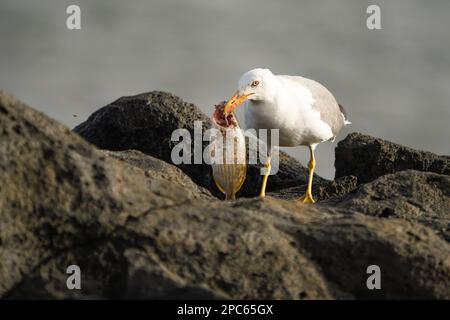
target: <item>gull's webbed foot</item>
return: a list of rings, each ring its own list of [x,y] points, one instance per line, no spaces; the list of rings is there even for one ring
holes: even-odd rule
[[[315,199],[314,201],[312,194],[307,192],[306,194],[305,192],[305,194],[296,200],[300,202],[301,203],[315,203]]]

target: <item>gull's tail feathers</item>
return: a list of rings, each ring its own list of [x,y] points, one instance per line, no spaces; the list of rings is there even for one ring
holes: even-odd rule
[[[347,119],[347,113],[343,106],[340,104],[338,104],[340,111],[344,119],[344,125],[348,125],[353,123],[351,122]]]

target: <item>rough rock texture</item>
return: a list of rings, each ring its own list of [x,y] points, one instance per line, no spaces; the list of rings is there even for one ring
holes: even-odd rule
[[[359,186],[355,192],[349,194],[342,200],[338,204],[339,207],[350,208],[354,210],[378,217],[389,218],[401,218],[406,220],[418,222],[434,229],[439,235],[443,236],[446,240],[450,241],[450,176],[427,172],[421,172],[413,170],[408,170],[383,176],[369,183]]]
[[[337,178],[349,175],[355,175],[358,179],[358,183],[362,183],[369,182],[383,175],[409,169],[432,172],[443,174],[450,175],[450,156],[439,156],[429,152],[419,151],[384,140],[359,133],[351,133],[343,140],[339,142],[336,149],[335,164]]]
[[[114,158],[125,162],[143,170],[148,177],[169,181],[174,183],[178,186],[183,188],[191,198],[199,198],[210,199],[212,196],[208,190],[194,183],[190,177],[185,174],[178,168],[163,161],[136,150],[114,151],[100,150],[105,156]]]
[[[317,195],[318,201],[322,201],[331,198],[335,198],[343,196],[353,191],[357,188],[357,178],[351,174],[350,176],[346,176],[338,178],[319,188]]]
[[[202,121],[204,131],[210,128],[210,119],[203,114],[199,109],[192,104],[184,102],[173,94],[157,91],[127,97],[123,97],[100,109],[94,113],[84,122],[73,130],[101,149],[116,150],[122,150],[135,149],[172,164],[171,155],[172,149],[179,142],[171,140],[172,132],[177,129],[183,128],[188,130],[194,140],[194,121]],[[275,190],[284,187],[288,184],[295,185],[307,183],[308,170],[293,158],[281,152],[280,157],[280,168],[277,175],[271,176],[268,190]],[[220,193],[212,182],[211,167],[206,164],[179,164],[179,168],[188,175],[199,185],[213,192],[217,197]],[[259,193],[262,177],[259,170],[262,166],[252,165],[248,168],[247,179],[237,196],[255,196]],[[315,180],[318,184],[325,183],[326,180],[316,175]],[[203,142],[203,148],[207,147],[208,141]],[[192,140],[192,160],[194,149]]]
[[[439,237],[430,228],[404,220],[373,217],[359,213],[346,205],[303,205],[290,201],[268,197],[264,202],[257,199],[240,199],[234,202],[199,196],[185,190],[192,182],[178,170],[172,170],[155,160],[134,151],[114,153],[100,151],[63,126],[0,91],[0,217],[0,298],[259,298],[273,299],[384,298],[450,298],[450,244]],[[82,271],[82,291],[67,291],[65,267],[78,264]],[[380,266],[382,273],[382,290],[368,290],[366,268],[372,264]],[[435,183],[440,191],[448,181],[423,177],[429,185]],[[343,185],[351,185],[351,178],[342,180]],[[360,187],[348,194],[356,194]]]
[[[316,201],[323,201],[331,198],[335,201],[339,198],[351,192],[357,188],[357,178],[354,176],[346,176],[327,182],[323,182],[317,183],[313,180],[313,196]],[[282,199],[293,200],[297,199],[305,193],[308,184],[301,184],[296,186],[284,188],[275,191],[269,192],[270,195]]]

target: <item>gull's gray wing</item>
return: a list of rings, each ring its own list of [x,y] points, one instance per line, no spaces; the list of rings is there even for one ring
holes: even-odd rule
[[[316,81],[306,78],[298,76],[294,76],[280,75],[279,77],[291,80],[296,82],[311,91],[314,101],[313,108],[319,112],[322,121],[329,125],[334,136],[334,138],[346,124],[346,113],[342,106],[339,105],[330,91],[321,84]]]

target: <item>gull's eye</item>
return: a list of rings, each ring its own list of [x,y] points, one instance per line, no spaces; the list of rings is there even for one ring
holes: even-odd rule
[[[255,87],[259,85],[260,82],[256,80],[251,83],[251,87]]]

